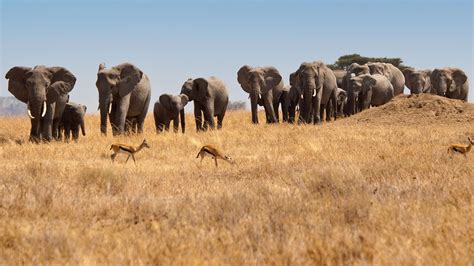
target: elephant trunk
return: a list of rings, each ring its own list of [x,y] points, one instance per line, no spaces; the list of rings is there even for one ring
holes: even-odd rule
[[[448,90],[449,86],[448,82],[445,80],[441,80],[439,84],[438,91],[437,90],[438,95],[443,96],[445,95]]]
[[[182,132],[184,135],[185,131],[185,114],[184,107],[180,112],[180,114],[179,112],[180,117]]]
[[[102,134],[106,135],[107,133],[107,120],[109,115],[109,111],[111,106],[111,97],[109,96],[107,97],[101,97],[99,105],[100,113],[100,130]]]
[[[303,117],[303,122],[307,123],[311,123],[311,112],[312,108],[315,108],[312,106],[313,96],[314,98],[317,91],[316,82],[314,78],[307,78],[305,82],[305,87],[303,91],[303,99],[304,107],[303,114],[302,119]]]
[[[84,136],[86,136],[85,127],[84,118],[82,118],[81,121],[80,125],[82,134]]]
[[[47,105],[45,100],[40,99],[40,100],[29,101],[27,104],[28,117],[29,116],[31,120],[31,122],[30,141],[37,142],[41,139],[41,119],[46,115],[47,109]]]
[[[250,95],[251,105],[252,118],[252,122],[253,124],[257,124],[259,123],[258,118],[258,112],[257,114],[258,108],[258,104],[260,93],[260,89],[257,87],[255,87],[255,88]]]

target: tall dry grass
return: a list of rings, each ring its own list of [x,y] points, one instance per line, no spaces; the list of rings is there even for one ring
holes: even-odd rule
[[[155,135],[152,116],[147,117],[145,135],[126,137],[102,137],[99,132],[99,117],[92,115],[87,117],[88,136],[80,138],[79,143],[24,144],[19,146],[9,139],[27,138],[30,124],[27,118],[0,118],[0,134],[4,140],[0,147],[0,264],[125,264],[368,264],[471,264],[474,260],[474,154],[449,158],[445,152],[451,142],[464,142],[469,135],[474,137],[474,125],[451,121],[419,126],[399,124],[385,125],[339,122],[316,126],[250,124],[250,114],[246,112],[230,112],[226,117],[223,130],[197,134],[189,114],[187,134]],[[126,156],[118,155],[115,165],[110,162],[110,144],[116,141],[138,145],[145,137],[152,147],[137,154],[137,167],[131,160],[124,166]],[[203,144],[216,144],[238,161],[234,166],[220,161],[217,169],[208,157],[201,165],[195,155]]]

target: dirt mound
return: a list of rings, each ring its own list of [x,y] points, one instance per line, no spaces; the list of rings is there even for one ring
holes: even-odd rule
[[[360,122],[365,123],[388,124],[400,123],[413,124],[450,123],[459,123],[474,122],[474,105],[459,100],[455,100],[435,95],[427,94],[421,94],[417,95],[400,95],[396,97],[391,101],[383,106],[371,108],[360,113],[343,120],[345,122]]]

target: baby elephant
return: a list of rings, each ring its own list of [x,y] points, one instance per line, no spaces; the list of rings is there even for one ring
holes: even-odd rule
[[[363,110],[367,109],[371,106],[379,106],[384,104],[390,101],[394,96],[394,90],[392,85],[388,79],[384,76],[379,74],[369,75],[371,74],[366,74],[350,78],[353,85],[354,90],[359,92],[359,99],[360,109]]]
[[[181,118],[181,123],[182,133],[185,133],[185,117],[184,108],[190,99],[185,94],[181,94],[176,96],[168,94],[162,94],[157,101],[154,106],[154,116],[157,133],[161,133],[164,130],[169,131],[170,121],[173,120],[173,124],[174,132],[178,132],[179,121]]]
[[[73,140],[77,142],[79,135],[79,128],[81,128],[82,134],[84,136],[86,136],[84,119],[87,108],[85,105],[78,104],[70,102],[66,104],[61,121],[59,126],[60,128],[60,132],[64,131],[65,141],[67,142],[69,141],[71,130],[72,134]],[[61,132],[60,137],[61,139]]]

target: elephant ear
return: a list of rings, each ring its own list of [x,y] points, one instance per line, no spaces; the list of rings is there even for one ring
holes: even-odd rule
[[[184,107],[189,101],[189,97],[187,95],[183,94],[181,94],[180,96],[181,98],[181,102],[184,109]]]
[[[5,78],[9,80],[8,87],[8,91],[19,100],[22,102],[27,103],[28,101],[28,94],[24,81],[24,80],[26,73],[32,69],[28,67],[12,67],[6,74]]]
[[[303,70],[305,66],[303,65],[305,64],[301,64],[297,71],[294,72],[295,76],[295,80],[294,78],[295,83],[294,86],[301,89],[303,86],[302,87],[301,77],[301,73]]]
[[[117,85],[119,92],[120,97],[123,97],[130,93],[140,81],[141,80],[143,76],[143,72],[139,69],[133,65],[128,63],[123,63],[115,68],[120,69],[120,80]]]
[[[299,77],[298,76],[296,73],[297,72],[294,72],[290,74],[289,79],[290,85],[294,87],[297,86]]]
[[[165,109],[170,110],[171,110],[171,103],[172,95],[168,94],[163,94],[159,97],[159,101],[161,105],[165,107]]]
[[[368,75],[363,78],[363,83],[366,84],[371,87],[375,86],[377,82],[375,78],[374,78],[370,75]]]
[[[265,69],[264,67],[266,89],[265,87],[264,89],[267,90],[262,92],[263,93],[265,93],[271,89],[272,89],[278,86],[282,80],[282,77],[277,69],[273,67],[266,67]]]
[[[48,102],[56,102],[60,96],[65,96],[72,90],[74,86],[76,81],[76,77],[72,73],[66,69],[62,67],[52,67],[47,70],[52,74],[51,83],[50,87],[48,89],[47,98]]]
[[[461,70],[458,69],[458,70],[453,71],[452,78],[453,76],[453,79],[458,86],[462,85],[467,82],[467,77],[465,73]]]
[[[241,67],[237,73],[237,79],[242,88],[245,92],[250,93],[252,92],[252,89],[249,82],[249,73],[252,69],[250,66],[246,65],[245,65]]]
[[[209,82],[204,78],[198,78],[194,80],[193,87],[194,94],[196,99],[198,100],[202,100],[206,98],[207,98]]]

